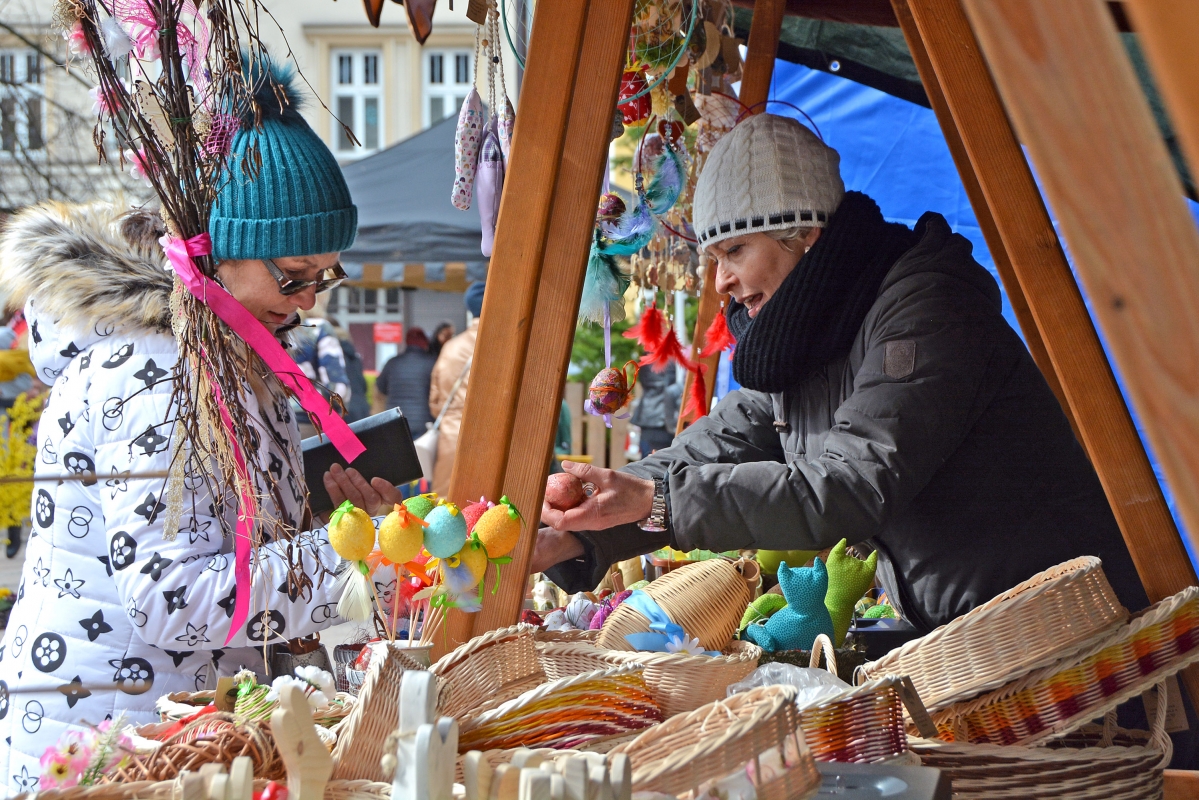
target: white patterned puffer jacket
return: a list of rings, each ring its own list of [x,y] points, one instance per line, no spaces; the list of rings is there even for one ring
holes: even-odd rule
[[[36,207],[13,218],[0,241],[0,292],[27,301],[31,355],[41,381],[53,386],[38,430],[36,475],[97,472],[97,481],[34,484],[33,525],[15,605],[0,650],[0,783],[12,794],[35,789],[41,754],[73,724],[96,723],[123,712],[131,722],[154,722],[154,701],[165,693],[198,690],[245,665],[261,673],[263,642],[302,636],[337,622],[332,577],[303,593],[289,592],[284,560],[276,544],[260,548],[254,563],[250,620],[225,647],[236,592],[252,590],[235,584],[232,538],[222,538],[212,499],[198,478],[187,476],[179,533],[171,541],[164,537],[164,479],[126,479],[127,475],[168,470],[172,435],[171,372],[178,355],[172,336],[163,330],[171,282],[159,251],[131,246],[120,233],[118,213],[111,207]],[[292,465],[300,464],[297,428],[284,397],[263,409],[249,390],[241,402],[256,421],[260,440],[253,456],[278,482],[262,493],[268,511],[297,526],[304,516],[305,487]],[[322,529],[297,536],[308,573],[315,574],[315,557],[332,569],[338,562]],[[232,521],[237,510],[229,503],[223,511]]]

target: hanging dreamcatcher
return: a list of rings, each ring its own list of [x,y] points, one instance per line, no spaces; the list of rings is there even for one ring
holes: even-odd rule
[[[477,87],[472,87],[460,110],[456,138],[455,180],[452,192],[452,205],[461,210],[469,210],[473,200],[477,200],[482,229],[481,252],[486,258],[491,256],[510,147],[515,124],[515,112],[506,91],[500,35],[499,13],[494,0],[487,0],[483,23],[475,31],[475,64],[479,65],[481,56],[486,69],[488,85],[488,102],[485,108]]]

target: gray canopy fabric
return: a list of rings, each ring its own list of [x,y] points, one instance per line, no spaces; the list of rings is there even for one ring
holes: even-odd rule
[[[468,280],[482,280],[486,274],[487,261],[480,253],[481,227],[477,207],[463,212],[451,205],[450,196],[454,178],[456,117],[450,117],[378,153],[342,167],[359,215],[358,234],[354,246],[342,254],[342,261],[352,278],[361,278],[362,264],[383,264],[385,280],[402,280],[404,263],[425,263],[427,275],[448,262],[466,262]]]

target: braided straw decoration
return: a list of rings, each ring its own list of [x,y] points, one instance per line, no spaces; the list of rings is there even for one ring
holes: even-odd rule
[[[988,745],[948,744],[933,740],[912,739],[909,744],[924,765],[940,769],[951,778],[955,795],[967,798],[1014,795],[1030,798],[1107,798],[1122,791],[1121,786],[1137,787],[1143,791],[1138,797],[1161,797],[1162,761],[1163,752],[1155,747],[1106,747],[1075,749],[1008,747]]]
[[[985,696],[951,706],[932,716],[942,740],[1005,745],[1030,745],[1073,730],[1166,679],[1199,660],[1199,587],[1191,587],[1158,603],[1129,624],[1093,640],[1089,649],[1027,676]]]
[[[848,690],[839,695],[799,709],[800,725],[815,761],[875,763],[903,754],[907,750],[902,704],[899,693],[900,677],[886,676]]]
[[[636,663],[645,666],[644,676],[651,693],[667,718],[694,710],[702,706],[725,697],[728,685],[742,680],[756,668],[762,651],[752,643],[733,640],[720,656],[714,656],[605,650],[585,643],[565,644],[538,644],[538,651],[544,672],[552,679],[627,663]]]
[[[429,671],[450,683],[448,697],[438,710],[445,715],[459,718],[474,715],[520,695],[531,688],[545,682],[546,678],[537,655],[534,636],[535,626],[519,624],[511,627],[494,630],[473,638],[438,660]]]
[[[224,712],[213,712],[194,721],[169,738],[150,755],[132,755],[129,763],[106,776],[108,782],[170,781],[186,770],[194,771],[206,764],[216,763],[230,765],[235,757],[248,756],[252,759],[254,775],[270,780],[282,779],[285,775],[285,768],[268,728],[254,723],[237,721],[234,715]]]
[[[383,644],[372,656],[371,663],[359,694],[357,703],[338,730],[338,740],[333,750],[333,778],[343,780],[387,781],[391,777],[384,774],[381,764],[385,739],[399,724],[399,693],[404,671],[425,671],[424,667],[407,655],[403,648]]]
[[[642,590],[652,597],[676,625],[681,626],[690,637],[698,637],[702,648],[706,650],[722,651],[732,640],[744,611],[752,600],[753,589],[759,583],[760,573],[756,562],[743,559],[734,562],[723,559],[714,559],[690,564],[672,571],[651,583]],[[625,639],[626,634],[649,632],[649,622],[642,614],[626,603],[619,606],[607,617],[596,640],[597,645],[606,649],[629,651],[633,649]]]
[[[788,786],[768,791],[759,786],[759,797],[801,797],[820,784],[820,778],[813,761],[797,730],[798,721],[794,702],[796,691],[792,686],[774,685],[760,687],[706,705],[689,713],[677,716],[644,732],[633,741],[611,752],[627,754],[634,766],[632,781],[634,791],[653,791],[676,795],[698,790],[701,784],[724,777],[744,767],[772,748],[784,748],[789,738],[798,750],[799,762],[783,775]]]
[[[887,674],[908,675],[930,713],[1003,685],[1089,647],[1095,637],[1127,622],[1129,612],[1120,604],[1106,578],[1098,557],[1082,557],[1060,564],[1029,579],[1010,590],[919,639],[907,643],[882,658],[859,668],[859,682]]]
[[[37,800],[176,800],[182,796],[182,783],[175,779],[164,781],[142,781],[104,784],[93,786],[78,786],[66,789],[41,792],[36,795]],[[392,784],[367,781],[348,781],[332,780],[325,785],[324,800],[389,800],[392,789]],[[269,781],[261,778],[254,781],[254,791],[259,792],[265,789]],[[21,799],[34,797],[31,795],[19,795]]]

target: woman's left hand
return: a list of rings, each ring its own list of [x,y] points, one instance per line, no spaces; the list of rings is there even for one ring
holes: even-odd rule
[[[324,485],[335,508],[346,500],[350,500],[355,506],[366,511],[373,516],[390,512],[394,505],[403,501],[401,492],[382,478],[376,478],[369,482],[355,468],[345,469],[335,463],[324,476]]]

